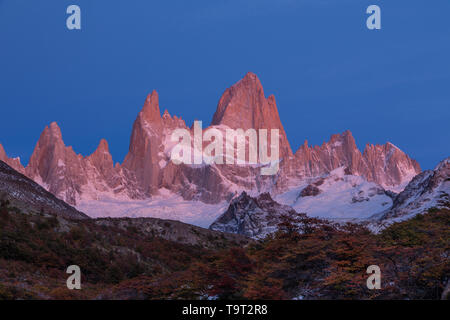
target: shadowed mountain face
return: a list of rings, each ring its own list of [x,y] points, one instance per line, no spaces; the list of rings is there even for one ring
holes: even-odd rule
[[[275,202],[268,193],[262,194],[255,198],[248,195],[244,191],[240,196],[234,199],[225,213],[220,216],[210,227],[210,229],[224,232],[235,233],[255,238],[263,238],[268,234],[275,232],[282,221],[282,216],[295,216],[296,212],[291,207]]]
[[[74,208],[63,201],[59,199],[39,185],[25,176],[13,169],[4,162],[0,160],[0,200],[5,201],[9,201],[11,205],[25,211],[37,213],[42,212],[55,214],[66,218],[77,219],[89,219],[89,217]]]

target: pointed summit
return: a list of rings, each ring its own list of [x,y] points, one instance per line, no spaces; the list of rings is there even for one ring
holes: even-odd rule
[[[108,152],[109,154],[109,147],[108,143],[106,139],[101,139],[97,149],[96,151],[101,152]]]
[[[180,116],[180,118],[179,118],[175,115],[172,117],[166,108],[165,110],[162,117],[164,128],[173,130],[176,128],[187,128],[185,123]]]
[[[158,159],[165,125],[167,121],[172,122],[173,120],[168,113],[165,113],[163,118],[160,113],[158,93],[154,90],[147,98],[143,108],[134,122],[130,140],[129,151],[124,160],[122,167],[126,169],[130,172],[134,172],[145,193],[149,194],[155,190],[158,182],[160,168]]]
[[[101,139],[97,148],[88,158],[92,158],[103,159],[103,158],[110,159],[112,164],[112,157],[109,150],[109,146],[107,140],[103,139]]]
[[[259,118],[262,112],[269,107],[269,104],[265,97],[262,85],[257,76],[253,73],[250,72],[245,75],[245,77],[226,90],[222,96],[218,104],[217,109],[213,117],[212,124],[213,125],[225,124],[233,128],[241,128],[246,129],[254,127],[255,117]],[[278,112],[276,110],[276,116],[278,116]]]
[[[345,153],[349,155],[356,153],[360,154],[360,152],[357,147],[356,144],[355,140],[350,130],[347,130],[340,134],[336,134],[332,135],[330,141],[326,144],[332,148],[343,148]]]
[[[52,122],[49,127],[47,125],[41,134],[39,139],[32,154],[28,165],[26,169],[27,176],[36,181],[47,183],[53,175],[56,175],[57,168],[62,168],[66,162],[66,151],[67,149],[63,141],[61,131],[56,122]]]
[[[52,122],[50,125],[50,130],[53,135],[57,136],[62,137],[61,129],[60,128],[57,123],[58,122]]]
[[[87,168],[85,165],[85,159],[80,155],[75,153],[72,147],[66,147],[63,141],[61,130],[55,121],[44,129],[37,143],[26,169],[26,175],[41,185],[56,196],[70,204],[76,205],[81,193],[81,186],[88,184]]]
[[[254,73],[248,72],[245,77],[226,90],[219,101],[218,105],[211,124],[214,125],[225,125],[234,129],[268,129],[278,129],[280,136],[280,154],[282,157],[291,156],[292,152],[280,119],[275,99],[273,95],[268,98],[265,97],[263,88],[259,79]]]
[[[141,112],[142,118],[149,123],[160,123],[161,121],[161,117],[159,105],[159,98],[158,94],[156,90],[153,90],[153,92],[147,96],[145,103]]]
[[[101,139],[101,140],[97,148],[94,153],[91,154],[88,158],[91,162],[101,173],[105,175],[109,173],[112,170],[114,166],[112,157],[109,151],[109,148],[108,143],[105,139]]]
[[[241,87],[254,88],[254,89],[263,91],[263,88],[261,83],[260,80],[255,73],[251,72],[247,72],[247,73],[242,80],[241,80],[234,86],[239,87]]]
[[[364,160],[367,164],[368,170],[365,174],[366,178],[370,181],[375,181],[385,188],[396,192],[402,190],[413,177],[421,172],[420,166],[416,161],[412,159],[396,146],[389,142],[383,145],[374,145],[368,144],[363,153]]]
[[[165,109],[162,117],[165,119],[167,118],[171,118],[171,116],[167,109]]]
[[[49,126],[46,126],[41,134],[38,144],[39,145],[45,144],[46,145],[60,145],[64,146],[61,130],[57,123],[56,122],[52,122]]]

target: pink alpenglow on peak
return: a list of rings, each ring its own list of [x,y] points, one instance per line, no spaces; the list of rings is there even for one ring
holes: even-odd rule
[[[114,168],[113,160],[111,155],[109,151],[109,147],[107,141],[102,138],[96,150],[89,156],[87,158],[104,176],[109,176],[113,174]]]
[[[375,181],[385,188],[397,192],[402,191],[403,189],[413,177],[421,172],[421,168],[417,161],[410,158],[401,150],[396,146],[389,142],[383,145],[372,145],[368,144],[365,149],[363,155],[367,168],[364,174],[369,181]]]
[[[280,158],[292,157],[292,151],[288,142],[285,131],[280,119],[274,95],[267,97],[266,99],[262,85],[258,77],[254,73],[248,72],[244,78],[229,88],[225,90],[219,102],[211,123],[214,126],[224,125],[234,129],[242,128],[243,129],[278,129],[280,134]]]
[[[56,196],[70,204],[75,205],[82,199],[98,199],[101,194],[119,197],[124,196],[132,198],[139,198],[139,193],[126,186],[133,183],[133,176],[129,177],[124,174],[120,166],[113,167],[113,163],[106,140],[101,141],[96,151],[91,155],[87,157],[75,153],[72,147],[65,146],[59,126],[54,122],[48,127],[46,127],[42,133],[28,164],[25,170],[26,175],[41,185]]]
[[[307,142],[299,148],[295,155],[296,161],[297,175],[301,177],[316,176],[329,172],[342,166],[346,167],[349,174],[357,175],[365,177],[368,181],[377,183],[386,189],[397,192],[402,190],[413,177],[421,172],[420,166],[416,161],[409,158],[405,153],[395,146],[390,143],[380,146],[374,146],[368,145],[362,155],[360,152],[350,131],[346,130],[344,133],[332,135],[329,142],[325,142],[320,146],[308,147]]]
[[[20,161],[20,158],[9,158],[6,153],[1,143],[0,145],[0,161],[2,161],[4,162],[17,171],[23,174],[25,171],[24,167],[23,166]]]

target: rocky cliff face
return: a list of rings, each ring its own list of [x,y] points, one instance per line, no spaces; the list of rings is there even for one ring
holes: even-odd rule
[[[142,191],[146,194],[150,195],[158,189],[161,168],[159,163],[163,160],[164,144],[163,145],[164,133],[164,124],[160,114],[159,103],[159,98],[157,92],[153,91],[147,98],[143,108],[134,123],[130,143],[129,152],[122,166],[130,172],[135,173]]]
[[[75,205],[82,197],[86,199],[96,199],[101,194],[109,194],[113,196],[123,196],[131,198],[138,198],[141,196],[133,175],[124,173],[120,166],[113,166],[113,162],[108,147],[106,140],[102,140],[99,145],[97,150],[91,155],[86,157],[75,153],[72,147],[65,146],[60,129],[57,123],[53,122],[49,127],[46,127],[42,133],[28,164],[25,170],[26,175],[43,186],[54,195],[70,204]]]
[[[175,129],[186,129],[193,135],[193,130],[187,127],[184,120],[176,116],[171,116],[166,110],[161,117],[158,96],[156,90],[148,96],[143,108],[134,122],[129,151],[122,166],[125,171],[133,174],[136,178],[141,192],[148,197],[157,194],[162,187],[182,195],[187,200],[199,200],[209,203],[215,203],[228,196],[226,187],[223,183],[217,170],[214,166],[175,164],[171,161],[171,149],[178,143],[171,140],[171,135]]]
[[[218,126],[222,125],[234,129],[240,128],[244,130],[252,128],[256,130],[263,129],[278,129],[280,136],[280,157],[285,160],[293,155],[282,124],[279,115],[274,95],[272,95],[266,98],[264,92],[261,82],[254,73],[248,72],[244,78],[231,87],[226,90],[219,101],[217,108],[212,120],[212,126]]]
[[[282,216],[292,216],[296,214],[295,210],[288,206],[280,204],[274,201],[268,193],[264,193],[256,197],[251,197],[245,191],[242,194],[231,202],[229,207],[210,227],[210,229],[223,232],[241,234],[253,238],[263,238],[268,234],[275,232],[282,221]]]
[[[25,168],[23,166],[20,161],[20,158],[9,158],[6,153],[2,145],[0,143],[0,161],[3,161],[17,171],[21,173],[23,173],[25,172]]]
[[[344,133],[332,135],[329,142],[324,142],[321,146],[309,147],[307,141],[301,146],[295,154],[295,172],[298,178],[302,179],[317,176],[329,172],[340,167],[346,167],[352,173],[357,173],[363,161],[360,151],[357,149],[355,141],[350,131],[345,131]]]
[[[384,145],[367,145],[362,155],[358,149],[354,139],[350,131],[346,131],[341,134],[336,134],[331,137],[330,141],[322,144],[321,146],[309,147],[306,141],[298,150],[295,154],[295,173],[297,178],[314,177],[329,172],[340,167],[345,166],[350,174],[358,175],[364,177],[368,181],[377,183],[388,190],[397,191],[401,191],[412,178],[421,172],[420,166],[415,160],[411,159],[400,149],[389,142]]]
[[[433,170],[427,170],[414,177],[404,190],[396,196],[391,209],[379,216],[379,220],[391,222],[403,220],[418,214],[423,213],[430,208],[435,208],[450,207],[450,157],[439,163],[437,167]]]
[[[363,155],[364,163],[359,168],[359,173],[370,181],[376,182],[385,188],[394,191],[401,191],[411,180],[415,176],[421,172],[420,165],[414,160],[410,158],[402,151],[390,142],[389,142],[384,145],[367,145]]]
[[[72,147],[65,146],[60,129],[55,122],[43,131],[26,169],[16,160],[7,158],[4,150],[0,146],[0,157],[60,198],[71,204],[77,204],[84,199],[94,200],[106,197],[125,199],[148,199],[159,193],[162,188],[181,195],[188,200],[198,200],[212,204],[231,199],[245,190],[253,195],[268,192],[275,196],[301,184],[306,179],[326,174],[340,167],[345,167],[349,174],[361,176],[386,188],[398,191],[415,175],[421,171],[419,165],[394,145],[374,146],[368,145],[363,154],[357,149],[355,141],[350,131],[332,136],[329,142],[313,147],[306,142],[293,154],[279,116],[274,96],[266,98],[261,83],[255,74],[249,72],[244,78],[225,91],[220,99],[210,127],[204,129],[201,133],[213,128],[225,133],[227,129],[279,129],[280,163],[277,175],[263,177],[259,165],[211,164],[205,163],[176,165],[169,159],[176,142],[171,141],[171,133],[178,128],[189,130],[190,136],[194,135],[194,128],[188,128],[182,119],[165,111],[161,117],[158,94],[154,90],[147,98],[133,125],[129,151],[123,163],[114,165],[106,141],[102,140],[94,154],[85,157],[75,153]],[[203,141],[203,147],[208,145],[209,141]]]

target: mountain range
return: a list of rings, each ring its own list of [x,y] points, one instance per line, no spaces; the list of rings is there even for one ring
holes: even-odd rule
[[[28,177],[57,197],[92,217],[154,217],[175,219],[201,226],[208,226],[227,209],[231,201],[245,191],[247,195],[257,197],[265,192],[282,205],[288,205],[296,210],[324,218],[349,219],[366,218],[375,215],[385,215],[390,208],[400,202],[397,193],[402,192],[411,180],[418,175],[428,177],[429,173],[423,174],[418,163],[393,144],[375,145],[367,144],[363,152],[359,150],[350,131],[332,135],[329,141],[319,146],[310,146],[307,141],[296,151],[292,150],[279,116],[276,100],[273,95],[266,98],[261,82],[255,74],[249,72],[239,81],[225,91],[219,101],[210,126],[202,130],[213,128],[223,131],[227,129],[278,129],[280,134],[280,168],[275,176],[262,176],[258,167],[247,165],[215,164],[174,164],[170,159],[170,153],[175,143],[170,140],[173,131],[180,128],[192,131],[181,117],[171,116],[166,109],[161,116],[158,93],[154,91],[148,96],[132,127],[129,150],[123,162],[114,164],[107,141],[102,139],[94,153],[88,156],[77,154],[72,147],[65,145],[60,127],[54,122],[45,128],[38,141],[27,166],[23,166],[18,158],[13,159],[8,157],[2,145],[0,145],[0,159],[20,173]]]

